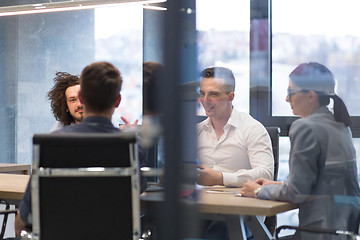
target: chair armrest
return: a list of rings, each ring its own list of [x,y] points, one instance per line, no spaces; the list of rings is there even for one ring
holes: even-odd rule
[[[279,239],[278,235],[281,230],[286,229],[290,229],[298,231],[308,232],[312,233],[325,234],[340,235],[344,235],[348,236],[352,239],[360,239],[360,236],[352,232],[341,230],[328,229],[320,228],[302,227],[291,226],[287,225],[284,225],[277,228],[275,234],[275,239]]]
[[[4,215],[4,216],[1,229],[0,234],[0,239],[3,239],[4,236],[7,223],[9,213],[10,214],[15,214],[16,216],[18,209],[10,209],[0,210],[0,215]],[[8,206],[6,207],[8,208]]]

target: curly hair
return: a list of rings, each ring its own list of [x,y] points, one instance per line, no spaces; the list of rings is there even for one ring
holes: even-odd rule
[[[51,108],[54,115],[55,119],[61,122],[65,126],[75,122],[75,121],[68,110],[65,92],[67,88],[76,85],[80,85],[79,76],[73,75],[66,72],[56,72],[56,76],[53,80],[55,84],[53,88],[49,91],[47,96],[51,103]]]

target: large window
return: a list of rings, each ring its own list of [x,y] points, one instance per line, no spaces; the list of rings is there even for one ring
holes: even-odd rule
[[[226,67],[232,70],[235,76],[236,80],[235,98],[233,102],[234,107],[240,111],[249,112],[249,46],[250,14],[249,10],[250,6],[250,1],[227,0],[225,2],[217,0],[196,0],[196,18],[198,57],[198,67],[200,71],[207,67],[218,66]],[[203,115],[203,109],[199,107],[199,113]]]
[[[360,21],[360,16],[357,12],[360,6],[359,1],[355,0],[336,1],[316,0],[318,1],[304,0],[272,0],[272,66],[273,116],[293,116],[288,103],[285,102],[287,83],[289,74],[299,63],[314,61],[319,62],[327,66],[335,75],[337,86],[336,92],[345,102],[351,115],[360,115],[360,110],[356,104],[360,99],[359,90],[360,92],[360,80],[359,76],[360,62],[359,56],[360,50],[360,30],[356,27],[356,23]]]
[[[264,27],[264,32],[258,27],[252,30],[250,41],[252,45],[259,40],[258,33],[262,31],[263,49],[250,51],[250,56],[255,56],[249,64],[255,73],[250,80],[252,86],[250,112],[266,126],[279,126],[281,129],[279,165],[279,180],[287,179],[289,172],[288,164],[290,145],[288,131],[293,121],[298,119],[293,115],[289,103],[285,102],[290,72],[301,63],[315,61],[324,64],[333,72],[336,79],[336,92],[344,101],[347,106],[353,122],[352,127],[355,147],[358,153],[360,149],[359,118],[360,111],[357,105],[359,98],[358,94],[360,85],[358,75],[360,64],[358,56],[360,49],[360,32],[356,27],[356,23],[360,20],[359,15],[355,12],[358,8],[359,2],[354,0],[338,1],[327,1],[319,0],[315,1],[283,0],[257,0],[251,2],[251,15],[252,23],[263,23],[258,25]],[[278,224],[298,224],[297,211],[290,211],[278,215]],[[265,62],[265,67],[259,64]],[[357,161],[359,167],[359,157]]]
[[[336,92],[344,101],[351,116],[356,116],[360,115],[360,110],[357,103],[360,99],[359,93],[360,85],[359,71],[360,67],[360,30],[353,24],[360,21],[360,17],[355,11],[360,7],[360,3],[356,0],[334,1],[319,0],[315,1],[308,0],[304,1],[292,0],[272,0],[272,7],[272,116],[293,116],[289,103],[285,102],[286,94],[286,89],[288,86],[288,75],[299,63],[315,61],[326,65],[334,74],[336,81]],[[358,139],[354,139],[355,148],[360,149],[360,143]],[[353,118],[355,127],[358,123],[357,118]],[[360,158],[358,157],[358,167],[360,162]]]
[[[122,100],[120,106],[116,109],[112,119],[115,126],[123,123],[120,117],[123,116],[133,123],[137,118],[141,124],[142,112],[142,71],[143,53],[142,49],[143,43],[143,10],[142,5],[129,5],[131,6],[107,7],[99,8],[95,9],[95,61],[107,60],[118,67],[123,77],[122,96]]]
[[[1,162],[32,163],[32,136],[36,133],[49,133],[56,121],[52,114],[47,96],[48,91],[53,87],[53,79],[57,71],[64,71],[78,76],[85,66],[95,61],[109,61],[118,67],[122,74],[123,80],[122,102],[114,115],[113,121],[115,125],[121,124],[120,116],[124,116],[131,121],[141,118],[142,108],[142,5],[134,4],[134,5],[114,7],[102,7],[97,9],[33,14],[28,15],[0,17],[0,28],[2,33],[0,37],[1,67],[2,76],[0,84],[1,98],[1,116],[4,124],[0,127],[1,137]]]

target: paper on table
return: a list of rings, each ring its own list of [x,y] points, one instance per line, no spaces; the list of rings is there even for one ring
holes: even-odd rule
[[[227,189],[213,189],[205,191],[208,193],[217,193],[232,194],[239,194],[239,193],[238,191],[234,191]]]

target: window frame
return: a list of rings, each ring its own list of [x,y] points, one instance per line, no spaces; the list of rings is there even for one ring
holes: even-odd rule
[[[267,36],[262,35],[261,37],[267,37],[266,41],[267,45],[262,50],[262,58],[259,59],[258,49],[251,47],[254,43],[258,41],[259,34],[256,34],[262,29],[259,29],[257,24],[251,24],[255,26],[250,29],[250,105],[249,107],[251,115],[265,126],[277,126],[281,129],[280,136],[289,136],[289,129],[292,123],[300,117],[288,116],[272,116],[272,0],[252,0],[250,4],[250,13],[251,23],[255,21],[262,21],[267,23]],[[360,138],[360,116],[351,116],[352,124],[350,128],[354,138]],[[259,69],[258,66],[262,66],[261,61],[265,61],[267,65],[263,70]]]

